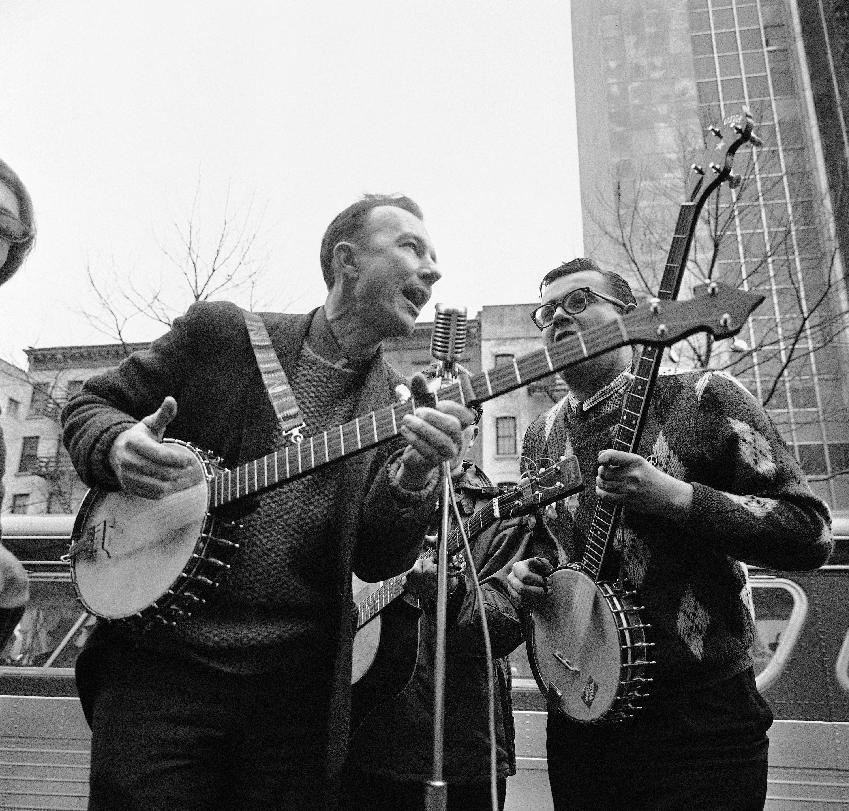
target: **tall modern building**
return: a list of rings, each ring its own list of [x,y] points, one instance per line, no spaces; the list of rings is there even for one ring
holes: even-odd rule
[[[705,205],[680,295],[687,296],[693,283],[713,279],[762,291],[767,297],[738,339],[711,347],[711,366],[729,369],[767,408],[805,469],[813,487],[836,509],[849,509],[849,452],[849,304],[846,293],[846,258],[849,146],[846,135],[847,15],[829,0],[801,3],[796,0],[571,0],[580,172],[586,253],[629,277],[640,291],[655,291],[667,257],[679,205],[686,199],[689,164],[705,150],[705,128],[750,109],[762,147],[741,146],[733,162],[741,183],[733,192],[727,184]],[[689,363],[705,363],[706,343],[694,342],[693,351],[680,350]]]

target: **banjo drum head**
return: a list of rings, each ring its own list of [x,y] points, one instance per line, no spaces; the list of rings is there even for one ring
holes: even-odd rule
[[[594,580],[583,573],[570,568],[560,568],[548,577],[549,593],[544,603],[529,614],[529,643],[534,673],[540,689],[549,701],[549,705],[573,720],[585,722],[598,720],[612,707],[619,688],[621,657],[619,636],[615,619]]]
[[[145,609],[166,593],[175,582],[190,560],[203,527],[207,512],[209,496],[203,464],[197,453],[183,443],[172,440],[164,440],[176,449],[182,449],[192,460],[192,486],[162,499],[148,499],[121,492],[90,491],[83,504],[74,531],[74,540],[89,531],[94,535],[93,549],[76,554],[72,563],[79,599],[90,612],[107,619],[119,619],[131,616]]]

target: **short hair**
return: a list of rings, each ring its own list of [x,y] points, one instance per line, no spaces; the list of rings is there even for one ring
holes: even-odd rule
[[[564,263],[546,273],[540,284],[540,295],[543,295],[544,288],[558,278],[583,271],[593,271],[598,273],[606,280],[610,294],[625,304],[636,304],[636,299],[628,282],[621,276],[615,272],[603,270],[592,260],[581,257]]]
[[[332,263],[334,247],[341,241],[354,240],[362,236],[368,215],[374,208],[382,206],[394,206],[409,212],[422,221],[424,216],[417,203],[404,195],[366,194],[363,198],[349,206],[337,215],[328,226],[322,239],[320,251],[320,261],[324,279],[328,289],[333,286],[334,278]]]
[[[33,205],[28,191],[16,173],[4,161],[0,160],[0,182],[9,187],[17,198],[19,209],[19,218],[32,235],[23,242],[10,244],[7,259],[0,269],[0,285],[7,281],[20,267],[33,245],[35,238],[35,227]]]

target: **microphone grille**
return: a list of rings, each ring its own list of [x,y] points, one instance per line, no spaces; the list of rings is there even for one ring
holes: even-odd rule
[[[465,349],[467,325],[467,317],[466,308],[449,307],[441,304],[436,304],[431,346],[431,354],[437,360],[450,363],[456,361]]]

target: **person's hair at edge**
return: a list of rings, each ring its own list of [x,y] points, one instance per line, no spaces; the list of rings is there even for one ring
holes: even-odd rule
[[[615,272],[603,270],[589,258],[577,258],[562,264],[546,273],[540,284],[540,295],[542,296],[546,286],[559,278],[567,275],[584,271],[593,271],[599,273],[606,281],[609,294],[626,304],[636,304],[636,299],[628,282]]]
[[[0,285],[6,282],[20,267],[33,245],[35,238],[35,227],[33,206],[31,198],[23,183],[11,167],[0,159],[0,181],[11,189],[17,199],[20,211],[19,215],[21,222],[33,233],[28,240],[10,245],[6,261],[0,269]]]
[[[422,221],[424,216],[418,204],[406,196],[394,194],[366,194],[363,198],[349,206],[337,215],[328,226],[322,239],[320,251],[320,261],[324,279],[328,289],[332,288],[334,281],[332,263],[334,246],[342,241],[350,241],[362,236],[365,223],[371,210],[380,206],[394,206],[409,212]]]

